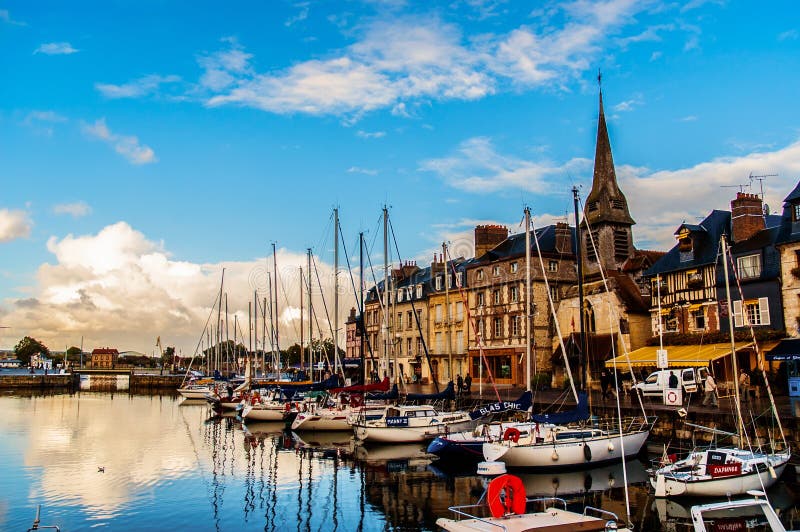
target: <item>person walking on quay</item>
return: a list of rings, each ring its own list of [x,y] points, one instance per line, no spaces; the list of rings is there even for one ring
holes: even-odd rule
[[[471,392],[471,387],[472,379],[469,373],[465,376],[463,387],[464,385],[464,394],[468,396]]]
[[[704,385],[704,389],[705,395],[701,405],[708,406],[710,401],[712,407],[718,408],[717,387],[716,383],[712,375],[709,373],[705,381]]]
[[[747,403],[749,399],[750,377],[743,368],[740,368],[738,382],[740,398],[742,402]]]
[[[668,381],[668,387],[672,389],[677,389],[679,384],[679,381],[677,376],[674,371],[671,371],[670,374]]]
[[[608,397],[610,385],[610,379],[608,373],[605,369],[602,369],[600,376],[600,384],[602,395],[602,399],[604,400]]]
[[[456,386],[456,391],[458,395],[461,395],[463,387],[463,379],[460,374],[457,375]]]

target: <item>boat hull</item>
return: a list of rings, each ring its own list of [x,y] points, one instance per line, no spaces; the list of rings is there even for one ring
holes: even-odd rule
[[[507,467],[541,469],[561,468],[581,466],[588,467],[603,463],[622,460],[622,448],[619,435],[614,433],[588,439],[571,441],[540,443],[525,445],[516,445],[509,442],[485,443],[483,447],[483,454],[486,460],[495,460],[504,462]],[[649,430],[630,432],[622,436],[626,456],[634,456],[639,453],[649,434]]]
[[[656,491],[656,497],[721,497],[741,495],[751,490],[760,490],[768,489],[777,482],[788,464],[789,457],[788,455],[773,463],[774,476],[766,467],[761,470],[732,476],[693,480],[674,478],[668,475],[656,473],[650,479],[651,485]]]
[[[195,399],[208,400],[209,389],[177,389],[180,395],[187,399]]]
[[[465,420],[459,422],[434,424],[412,427],[397,427],[375,426],[360,424],[353,425],[355,435],[358,440],[386,443],[402,443],[421,442],[433,439],[440,435],[444,435],[453,432],[469,430],[478,422],[474,420]]]
[[[285,408],[274,407],[276,408],[266,407],[256,407],[249,405],[242,410],[242,418],[257,421],[284,421]]]

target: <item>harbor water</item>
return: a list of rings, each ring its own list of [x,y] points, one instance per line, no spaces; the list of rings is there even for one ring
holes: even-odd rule
[[[0,397],[0,530],[26,530],[32,525],[37,509],[41,505],[41,525],[57,525],[64,532],[100,528],[117,531],[152,530],[376,531],[381,530],[435,530],[436,518],[449,515],[448,506],[472,504],[481,496],[486,482],[470,467],[445,466],[424,453],[425,445],[358,446],[349,433],[292,434],[280,423],[242,423],[233,416],[218,416],[203,402],[190,402],[174,396],[80,391],[73,394],[32,395],[7,394]],[[558,496],[567,500],[571,509],[580,511],[585,504],[609,510],[625,518],[626,498],[621,464],[582,471],[521,474],[528,496]],[[631,522],[637,531],[689,530],[689,502],[655,501],[646,483],[645,463],[638,460],[627,463]],[[798,487],[793,470],[770,491],[770,497],[788,528],[800,528]],[[733,516],[728,530],[758,530],[758,522]]]

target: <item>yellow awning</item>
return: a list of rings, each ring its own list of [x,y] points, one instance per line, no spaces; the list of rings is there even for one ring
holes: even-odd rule
[[[695,311],[701,308],[702,306],[702,304],[694,304],[690,305],[688,310],[691,311]]]
[[[710,362],[724,357],[730,354],[731,347],[729,343],[720,343],[716,344],[696,345],[663,346],[667,350],[669,367],[698,367],[707,366]],[[618,370],[625,371],[628,366],[628,358],[630,361],[630,365],[634,367],[656,366],[656,351],[660,348],[657,346],[648,346],[633,351],[627,355],[621,355],[605,362],[606,367],[613,369],[615,362]],[[736,342],[736,351],[751,346],[752,342]]]
[[[666,309],[662,308],[660,312],[661,316],[670,314],[671,310],[670,309]]]

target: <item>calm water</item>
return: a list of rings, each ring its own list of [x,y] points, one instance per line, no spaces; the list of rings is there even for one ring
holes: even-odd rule
[[[445,471],[425,456],[423,445],[399,445],[376,447],[354,446],[348,433],[296,435],[283,431],[282,424],[250,424],[245,428],[233,417],[215,417],[206,404],[192,404],[176,397],[83,392],[78,394],[24,397],[0,396],[0,530],[25,530],[31,526],[38,503],[42,505],[42,525],[56,524],[65,532],[103,527],[109,530],[290,530],[305,531],[434,530],[437,517],[448,515],[447,506],[474,503],[483,491],[483,481],[470,472]],[[588,504],[625,515],[622,468],[618,466],[556,474],[522,474],[529,495],[557,495],[567,498],[576,511]],[[638,530],[687,530],[688,508],[674,503],[655,503],[645,486],[644,464],[633,462],[628,469],[633,522]],[[796,484],[781,483],[770,493],[788,525],[798,529]]]

